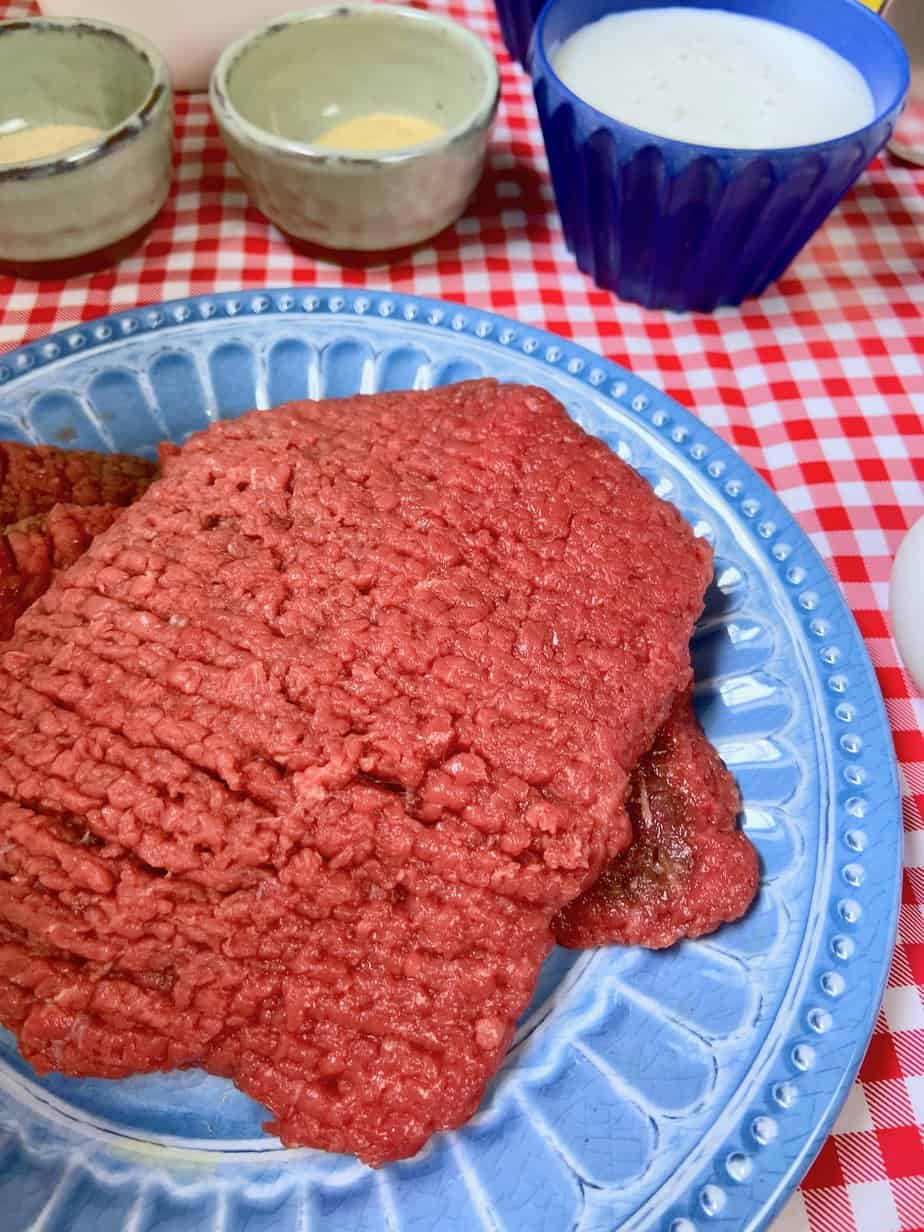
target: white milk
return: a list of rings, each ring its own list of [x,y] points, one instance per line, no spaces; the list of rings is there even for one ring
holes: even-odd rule
[[[713,10],[674,7],[612,14],[579,30],[565,41],[552,62],[557,75],[583,100],[620,121],[658,135],[703,145],[753,149],[792,147],[837,138],[867,125],[874,117],[874,101],[862,75],[853,65],[813,37],[764,19]]]

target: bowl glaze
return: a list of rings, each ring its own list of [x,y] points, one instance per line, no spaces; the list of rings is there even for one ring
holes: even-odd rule
[[[232,44],[221,56],[211,80],[211,104],[227,145],[258,208],[293,240],[332,249],[372,253],[420,244],[459,218],[480,178],[499,97],[498,67],[486,46],[457,22],[419,10],[391,5],[348,4],[295,13]],[[430,141],[400,149],[377,152],[333,150],[312,143],[331,124],[376,111],[413,114],[438,124],[444,131]]]
[[[61,276],[108,264],[139,241],[167,199],[171,176],[173,124],[172,90],[164,61],[154,47],[139,36],[118,27],[82,20],[23,19],[0,22],[0,125],[24,121],[29,125],[74,124],[102,130],[98,138],[57,155],[15,163],[0,163],[0,270],[26,276]]]

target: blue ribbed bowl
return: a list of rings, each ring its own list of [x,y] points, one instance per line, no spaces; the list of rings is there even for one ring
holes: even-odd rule
[[[543,0],[495,0],[495,8],[505,44],[511,58],[526,66],[530,40],[536,19],[542,7]]]
[[[538,20],[529,53],[533,85],[566,241],[582,270],[623,299],[653,308],[708,311],[758,295],[779,277],[890,136],[908,89],[909,71],[906,50],[892,28],[856,0],[559,0],[547,0]],[[706,147],[660,137],[617,121],[579,99],[555,74],[550,63],[563,41],[581,27],[615,11],[674,6],[715,8],[771,19],[812,35],[852,62],[864,74],[877,111],[871,125],[836,140],[788,149],[760,151]]]

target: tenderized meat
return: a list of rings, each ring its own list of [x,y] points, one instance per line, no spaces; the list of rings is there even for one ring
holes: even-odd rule
[[[55,573],[77,560],[94,536],[111,524],[122,507],[131,503],[148,487],[156,472],[155,465],[136,457],[0,442],[0,642],[11,636],[16,618],[46,589]]]
[[[733,781],[699,726],[687,696],[683,697],[634,771],[628,811],[633,824],[633,844],[604,868],[595,885],[561,911],[555,922],[556,940],[575,949],[617,943],[663,948],[685,937],[701,936],[742,915],[756,894],[758,873],[755,853],[747,839],[736,830],[738,795]],[[48,588],[55,572],[75,562],[95,535],[108,527],[123,510],[116,506],[56,506],[50,513],[20,522],[0,538],[0,639],[11,637],[15,619]]]
[[[10,526],[0,536],[0,642],[11,637],[16,619],[39,597],[46,591],[56,573],[72,564],[83,554],[95,535],[108,528],[123,509],[118,505],[56,505],[47,513],[34,515]]]
[[[686,694],[677,704],[649,750],[634,770],[628,809],[633,825],[633,844],[604,868],[595,885],[561,911],[554,924],[557,941],[577,949],[618,942],[662,949],[685,937],[701,936],[743,915],[756,893],[758,880],[757,858],[748,840],[737,831],[738,796],[734,781],[705,737]],[[55,572],[75,562],[95,535],[108,527],[123,510],[116,506],[56,506],[51,513],[22,521],[0,538],[0,640],[11,636],[15,619],[48,588]]]
[[[702,935],[742,915],[757,891],[757,865],[750,843],[735,829],[739,799],[732,777],[715,754],[684,695],[634,771],[628,806],[634,835],[630,848],[606,866],[594,886],[562,910],[555,923],[556,940],[573,948],[588,948],[612,942],[662,948],[683,938]],[[75,562],[95,535],[107,528],[123,510],[116,506],[56,506],[51,512],[12,526],[0,540],[0,640],[8,638],[19,615],[47,589],[56,571]]]
[[[738,802],[726,770],[716,766],[715,754],[685,703],[680,703],[635,772],[629,803],[636,834],[632,847],[604,870],[594,888],[563,910],[555,927],[563,945],[588,946],[619,942],[663,947],[685,936],[701,935],[742,914],[757,890],[756,860],[747,856],[749,844],[732,834]],[[98,532],[107,528],[121,511],[119,506],[56,506],[51,511],[13,525],[0,540],[0,639],[11,637],[14,621],[47,588],[55,572],[75,562]],[[689,906],[690,885],[696,885],[698,869],[693,850],[688,847],[680,868],[668,848],[686,840],[677,837],[698,831],[701,836],[711,828],[718,830],[718,852],[728,851],[727,884],[714,877],[698,893],[717,893],[716,901]],[[640,799],[649,799],[643,782],[653,773],[662,790],[657,794],[666,841],[659,843],[660,828],[652,829],[651,814],[640,813]],[[686,897],[673,897],[668,911],[663,905],[676,887],[679,873]],[[658,868],[664,874],[656,886],[649,875]],[[626,896],[630,880],[637,888],[634,900]],[[35,503],[43,500],[33,487],[30,496]],[[94,455],[93,468],[102,469],[101,459]],[[688,810],[697,807],[700,826]],[[689,740],[674,738],[685,729]],[[645,920],[657,921],[649,933]],[[665,924],[666,915],[673,913],[672,923]]]
[[[758,883],[757,851],[736,825],[740,801],[735,781],[697,723],[689,695],[680,698],[654,745],[636,769],[628,809],[635,835],[632,845],[608,864],[594,885],[561,911],[553,923],[557,942],[571,948],[587,948],[613,942],[659,949],[685,938],[696,938],[741,917],[754,899]]]
[[[628,842],[627,776],[690,678],[688,641],[711,570],[710,551],[639,476],[579,429],[544,391],[479,381],[432,392],[303,404],[217,424],[164,462],[164,478],[116,521],[22,618],[0,661],[0,1016],[37,1070],[109,1076],[195,1064],[230,1077],[273,1112],[272,1129],[286,1141],[354,1153],[373,1164],[415,1153],[434,1131],[460,1124],[474,1111],[505,1050],[552,941],[550,922]]]
[[[131,455],[98,453],[0,441],[0,528],[49,511],[57,504],[88,506],[107,505],[126,506],[139,497],[153,479],[156,467],[152,463]]]

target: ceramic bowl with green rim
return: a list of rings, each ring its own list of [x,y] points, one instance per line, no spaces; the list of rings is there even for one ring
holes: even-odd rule
[[[462,214],[480,178],[499,97],[499,74],[492,53],[472,32],[448,18],[408,7],[350,3],[291,14],[232,44],[221,56],[211,79],[211,102],[217,120],[251,197],[262,212],[293,241],[326,249],[370,254],[415,246],[446,228]],[[323,144],[332,127],[378,116],[405,117],[438,130],[426,140],[379,148]]]
[[[151,44],[127,30],[107,24],[82,20],[33,18],[0,22],[0,271],[26,276],[63,276],[112,263],[139,242],[166,200],[171,179],[173,120],[172,90],[164,60]],[[40,139],[56,132],[76,135],[76,143],[50,153]]]

